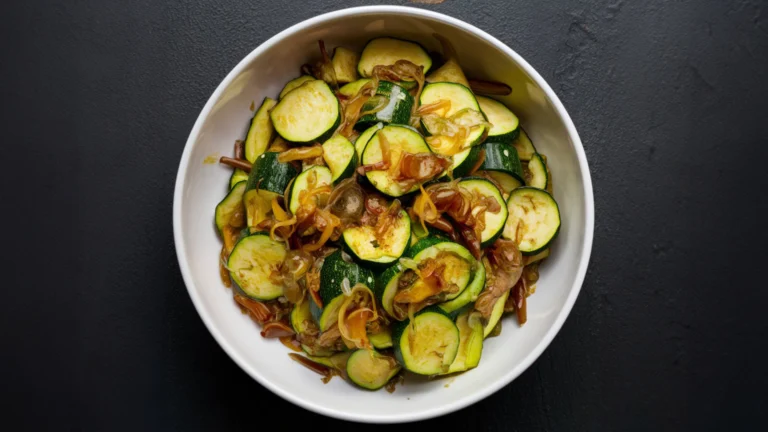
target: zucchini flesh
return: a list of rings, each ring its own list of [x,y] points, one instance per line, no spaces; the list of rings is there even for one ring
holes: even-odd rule
[[[363,77],[370,77],[375,66],[380,65],[388,66],[393,65],[399,60],[407,60],[413,63],[417,66],[423,66],[425,76],[433,64],[431,58],[420,44],[410,41],[387,37],[383,37],[370,40],[366,45],[361,54],[357,69],[359,74]]]
[[[553,197],[547,191],[527,186],[516,189],[511,193],[507,203],[509,214],[503,234],[504,238],[515,241],[523,255],[534,255],[546,249],[556,237],[559,231],[561,222],[559,208]]]
[[[446,373],[456,357],[460,341],[459,331],[455,324],[445,313],[434,307],[429,307],[414,315],[413,324],[409,319],[396,323],[393,332],[393,340],[395,355],[399,363],[403,365],[406,369],[417,374],[431,376]]]
[[[550,256],[550,250],[551,249],[547,248],[537,254],[525,257],[525,262],[524,260],[525,265],[531,264],[536,262],[541,261]]]
[[[510,143],[516,138],[519,133],[519,121],[516,115],[503,104],[497,100],[482,96],[477,96],[478,105],[492,125],[489,130],[487,139],[496,142]]]
[[[254,163],[258,157],[266,151],[268,146],[271,141],[274,130],[269,114],[271,109],[276,105],[277,101],[268,97],[263,100],[261,105],[253,117],[251,123],[245,142],[245,157],[249,162]]]
[[[380,332],[368,335],[370,342],[374,348],[379,349],[384,349],[391,348],[393,344],[392,339],[391,331],[389,329],[385,329]]]
[[[357,165],[357,157],[354,145],[348,139],[341,135],[336,134],[328,140],[322,145],[323,151],[323,159],[331,170],[333,183],[335,184],[353,175],[355,169]]]
[[[466,288],[474,276],[473,271],[476,267],[476,260],[464,246],[445,239],[434,236],[430,236],[417,242],[407,253],[418,265],[428,259],[437,258],[440,254],[440,259],[446,267],[442,277],[448,282],[454,284],[459,287],[458,291],[452,294],[446,295],[446,300],[451,300],[459,296]],[[419,279],[416,283],[420,283]]]
[[[534,153],[531,158],[528,164],[529,181],[527,183],[529,186],[545,190],[547,189],[548,181],[548,174],[547,167],[541,155],[537,153]]]
[[[474,194],[486,197],[490,197],[494,199],[500,207],[499,211],[494,213],[489,211],[484,212],[485,226],[480,238],[482,248],[489,247],[502,234],[508,215],[507,205],[500,190],[490,181],[481,177],[470,177],[460,181],[459,185]]]
[[[243,200],[243,196],[245,191],[246,183],[247,182],[241,181],[232,188],[224,199],[216,206],[215,213],[215,222],[218,229],[221,234],[224,235],[224,228],[227,226],[242,226],[242,224],[232,224],[233,218],[242,217],[237,215],[239,211],[241,216],[244,209]]]
[[[247,181],[249,174],[246,172],[240,169],[235,169],[232,174],[230,178],[230,189],[234,188],[234,186],[238,183],[242,181]]]
[[[380,354],[374,350],[360,349],[352,353],[347,361],[346,372],[350,380],[357,385],[363,388],[371,390],[376,390],[381,388],[401,370],[401,367],[394,358]]]
[[[409,127],[398,125],[387,125],[373,135],[364,149],[362,163],[367,166],[382,161],[382,154],[380,144],[380,137],[382,133],[390,144],[391,161],[399,161],[402,152],[417,153],[431,152],[424,139],[418,132]],[[375,170],[366,173],[366,177],[375,188],[385,194],[394,197],[398,197],[417,190],[420,186],[416,184],[407,189],[403,189],[391,176],[389,170]]]
[[[449,59],[439,68],[426,76],[425,80],[430,83],[443,82],[450,82],[460,84],[466,87],[469,87],[469,83],[459,64],[453,59]]]
[[[328,84],[321,80],[313,80],[305,83],[287,93],[270,112],[270,117],[277,133],[287,141],[303,144],[324,141],[331,136],[340,122],[341,114],[338,100]]]
[[[344,47],[336,47],[332,59],[332,64],[336,80],[338,84],[353,82],[357,79],[357,74],[356,67],[360,58],[357,53]]]
[[[312,166],[297,176],[294,180],[291,186],[289,209],[291,213],[296,214],[301,202],[302,192],[307,192],[309,187],[309,180],[313,179],[315,188],[325,185],[332,185],[332,176],[331,172],[327,167],[319,166]]]
[[[467,109],[482,112],[476,99],[470,89],[460,84],[444,82],[426,84],[420,98],[420,104],[425,105],[437,102],[443,100],[450,100],[450,108],[437,113],[443,118],[448,118],[461,111]],[[482,125],[478,125],[471,128],[469,133],[465,141],[462,146],[466,152],[469,147],[480,144],[484,134],[486,126]],[[430,131],[426,124],[422,121],[421,125],[426,135],[431,135],[436,131]],[[454,163],[452,169],[456,168],[466,156],[457,161],[454,156]],[[430,148],[434,151],[439,153],[437,148]]]
[[[315,78],[309,75],[303,75],[288,82],[281,91],[279,95],[278,99],[283,99],[286,94],[292,90],[300,86],[306,82],[315,80]]]
[[[499,322],[503,315],[504,309],[505,304],[510,293],[511,292],[507,291],[495,303],[490,316],[483,330],[483,338],[487,338],[491,333]]]
[[[398,85],[388,81],[380,81],[375,96],[371,97],[362,107],[361,112],[366,112],[375,108],[379,103],[381,98],[387,102],[382,108],[372,113],[366,114],[359,118],[355,125],[355,130],[362,131],[380,122],[387,124],[408,124],[410,119],[413,102],[413,98],[406,89]]]
[[[356,152],[358,156],[358,160],[362,161],[362,158],[365,147],[373,135],[385,125],[382,123],[377,123],[364,131],[359,135],[355,142],[355,146]]]
[[[523,161],[529,161],[535,152],[536,154],[536,149],[533,144],[528,135],[522,127],[520,127],[520,131],[518,136],[512,143],[518,153],[519,159]]]
[[[377,236],[374,227],[368,226],[351,227],[343,231],[343,240],[348,249],[356,258],[365,263],[386,264],[393,262],[402,256],[410,243],[411,227],[410,218],[405,210],[401,210],[399,217],[386,233]]]
[[[470,316],[470,310],[458,316],[456,320],[456,325],[459,331],[460,337],[460,341],[457,355],[453,362],[448,369],[448,373],[462,372],[477,367],[479,363],[482,354],[484,334],[484,329],[478,316]]]
[[[272,300],[282,295],[283,291],[282,283],[274,283],[269,276],[278,270],[282,264],[286,255],[286,250],[283,243],[272,241],[267,233],[257,233],[241,239],[235,246],[228,260],[227,264],[233,284],[242,294],[252,299],[261,301]]]
[[[475,301],[484,288],[486,280],[486,272],[485,267],[481,262],[477,262],[472,280],[465,290],[460,293],[460,295],[451,300],[445,302],[439,305],[440,309],[449,314],[453,314],[460,310],[465,306]]]
[[[339,89],[340,94],[349,98],[353,97],[358,94],[361,88],[366,84],[372,80],[369,78],[362,78],[346,84]]]

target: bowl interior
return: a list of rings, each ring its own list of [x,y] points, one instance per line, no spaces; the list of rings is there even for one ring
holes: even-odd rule
[[[253,377],[279,395],[314,411],[350,420],[384,422],[414,420],[434,416],[463,407],[495,391],[521,373],[544,349],[564,320],[580,287],[591,244],[591,195],[586,168],[578,137],[568,132],[570,121],[561,117],[556,104],[516,60],[466,24],[435,14],[403,8],[365,8],[355,12],[342,12],[312,20],[301,29],[292,28],[265,43],[233,70],[214,95],[198,121],[187,145],[177,184],[175,227],[179,259],[190,294],[208,328],[233,359]],[[257,326],[235,306],[231,291],[219,280],[217,263],[221,244],[213,223],[214,206],[226,195],[231,170],[224,166],[203,163],[207,156],[230,155],[234,141],[243,138],[252,114],[248,107],[253,103],[258,107],[264,97],[275,97],[288,80],[299,75],[299,66],[314,59],[318,52],[317,39],[323,39],[329,49],[339,45],[360,50],[371,37],[389,35],[418,41],[430,50],[439,50],[439,44],[431,35],[436,32],[443,35],[454,44],[467,76],[502,81],[514,87],[513,94],[502,99],[518,116],[539,151],[547,155],[554,181],[555,195],[562,213],[562,226],[551,256],[542,267],[537,291],[528,301],[528,323],[520,329],[513,317],[504,319],[502,335],[486,340],[479,367],[456,377],[434,380],[408,378],[394,393],[361,391],[337,378],[324,385],[317,375],[289,359],[287,350],[279,341],[261,339]]]

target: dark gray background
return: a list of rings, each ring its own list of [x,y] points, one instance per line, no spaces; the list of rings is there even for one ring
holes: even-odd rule
[[[549,81],[569,111],[584,142],[593,177],[597,212],[593,255],[583,290],[563,329],[539,360],[515,382],[478,404],[425,425],[430,428],[509,430],[762,430],[768,426],[766,356],[768,286],[762,273],[766,266],[766,164],[768,153],[768,4],[764,1],[640,1],[618,0],[550,1],[449,1],[425,7],[457,17],[490,32],[522,55]],[[27,423],[58,430],[258,429],[277,413],[291,425],[320,424],[348,427],[287,404],[254,382],[229,359],[206,330],[190,302],[178,270],[172,235],[172,192],[181,151],[200,110],[224,75],[253,48],[283,28],[326,11],[365,3],[357,1],[236,1],[2,1],[0,81],[5,170],[1,170],[6,233],[11,235],[3,250],[4,273],[14,275],[3,287],[2,313],[3,424]]]

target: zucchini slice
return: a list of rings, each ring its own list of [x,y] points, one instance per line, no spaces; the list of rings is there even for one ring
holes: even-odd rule
[[[374,348],[379,349],[384,349],[391,348],[393,344],[392,339],[391,331],[389,329],[385,329],[380,332],[368,335],[370,342]]]
[[[362,161],[362,158],[365,147],[372,136],[385,125],[382,123],[377,123],[364,131],[359,135],[355,142],[355,146],[356,152],[358,156],[358,160]]]
[[[482,96],[476,96],[479,106],[492,126],[489,131],[487,139],[496,142],[511,143],[519,135],[519,121],[516,115],[503,104],[497,100]]]
[[[299,174],[298,169],[290,163],[281,163],[277,160],[279,153],[275,152],[266,152],[257,158],[252,167],[246,186],[243,198],[246,205],[247,222],[249,227],[253,227],[266,217],[269,210],[272,199],[283,195],[288,185],[295,176]]]
[[[518,153],[519,159],[523,161],[529,161],[533,155],[537,151],[524,129],[520,126],[520,131],[518,136],[512,143]]]
[[[342,47],[335,47],[332,59],[332,64],[334,71],[336,80],[338,84],[349,83],[355,81],[357,78],[357,74],[356,67],[359,60],[359,56],[355,51]]]
[[[460,84],[445,82],[439,82],[437,83],[430,83],[425,86],[420,97],[420,104],[425,105],[437,102],[443,100],[447,100],[451,101],[450,108],[439,113],[442,118],[448,118],[460,111],[467,109],[482,112],[476,98],[469,88]],[[482,125],[471,127],[470,132],[462,146],[465,150],[462,152],[468,152],[468,147],[480,144],[484,134],[486,126]],[[433,135],[435,131],[430,131],[426,124],[422,121],[421,125],[426,135]],[[466,156],[458,159],[455,154],[453,168],[457,167]],[[434,147],[432,150],[439,153]]]
[[[480,318],[476,316],[471,316],[471,311],[466,311],[457,317],[456,321],[456,325],[459,331],[460,337],[458,352],[455,359],[448,369],[448,373],[462,372],[477,367],[480,361],[483,347],[484,331]]]
[[[356,80],[346,84],[339,89],[340,94],[349,98],[353,97],[358,94],[361,88],[366,84],[372,80],[369,78],[363,78]]]
[[[307,75],[303,75],[288,82],[281,91],[279,95],[278,99],[283,99],[286,94],[292,90],[300,86],[306,82],[315,80],[314,76]]]
[[[534,255],[528,256],[526,256],[524,260],[524,264],[527,265],[540,261],[544,260],[545,258],[549,257],[550,253],[550,249],[548,248]]]
[[[242,181],[234,186],[222,201],[216,206],[215,213],[215,222],[218,229],[222,236],[224,235],[224,227],[229,226],[239,227],[245,223],[245,219],[241,219],[242,223],[230,223],[236,218],[242,218],[244,210],[243,197],[245,190],[246,182]]]
[[[468,177],[460,181],[459,185],[472,193],[485,197],[490,197],[496,201],[500,207],[499,211],[495,213],[488,211],[484,213],[485,221],[485,226],[480,239],[482,248],[489,247],[503,232],[508,215],[507,204],[502,196],[502,192],[489,180],[481,177]]]
[[[380,103],[386,103],[383,107],[375,112],[366,114],[359,118],[355,125],[355,130],[362,131],[380,122],[387,124],[408,124],[411,116],[411,109],[413,105],[413,98],[406,89],[394,83],[387,81],[380,81],[375,96],[371,97],[362,107],[361,112],[371,111]]]
[[[290,323],[294,330],[297,334],[304,333],[307,328],[307,322],[313,319],[311,313],[310,306],[311,300],[305,300],[295,304],[290,314]],[[326,349],[317,349],[311,346],[302,343],[301,347],[309,356],[327,357],[333,355],[334,351]]]
[[[443,311],[452,315],[453,316],[461,310],[467,305],[475,301],[484,288],[486,280],[486,272],[485,267],[482,263],[478,261],[475,266],[475,271],[472,280],[465,290],[462,291],[460,295],[451,300],[441,303],[439,306]]]
[[[394,358],[379,353],[374,350],[360,349],[352,353],[347,361],[346,374],[353,383],[363,388],[370,390],[376,390],[381,388],[401,370],[401,367]]]
[[[249,162],[254,163],[257,157],[264,153],[272,139],[274,131],[273,125],[270,121],[270,111],[278,102],[268,97],[263,100],[261,105],[253,117],[245,141],[245,157]]]
[[[469,83],[459,64],[453,59],[449,59],[440,67],[426,76],[425,80],[429,83],[446,82],[450,82],[460,84],[469,87]]]
[[[413,259],[418,264],[419,264],[430,258],[435,258],[442,253],[441,260],[446,266],[443,276],[445,280],[458,286],[460,290],[447,296],[445,300],[451,300],[459,296],[466,288],[474,276],[473,270],[477,268],[477,261],[465,247],[448,239],[436,236],[429,236],[419,241],[410,248],[406,255]]]
[[[306,81],[305,83],[288,92],[274,107],[269,114],[276,132],[287,141],[302,144],[324,141],[330,137],[340,122],[341,114],[340,105],[335,95],[327,83],[321,80]]]
[[[268,233],[260,232],[243,238],[237,243],[229,257],[227,264],[233,284],[239,292],[252,299],[262,301],[273,300],[283,294],[283,283],[276,283],[269,277],[273,272],[277,271],[282,264],[286,255],[286,249],[283,243],[271,240]]]
[[[376,281],[374,293],[377,301],[390,317],[394,317],[395,315],[393,307],[394,301],[394,297],[398,290],[398,282],[404,270],[401,264],[397,263],[384,270],[376,279]]]
[[[529,186],[545,190],[547,189],[548,181],[548,172],[546,164],[540,154],[534,153],[528,163],[528,167],[529,181],[527,182]]]
[[[380,145],[380,136],[383,134],[390,145],[391,160],[399,161],[401,152],[418,153],[431,152],[423,137],[416,131],[410,127],[399,125],[387,125],[373,135],[366,146],[363,155],[363,165],[371,165],[382,161],[382,153]],[[385,194],[394,197],[398,197],[416,191],[420,185],[416,184],[408,189],[403,189],[391,176],[389,170],[375,170],[366,173],[366,177],[375,188]]]
[[[490,316],[483,330],[483,338],[487,338],[499,322],[503,315],[504,309],[505,304],[509,295],[510,295],[510,291],[506,291],[495,303]]]
[[[483,147],[482,145],[478,146],[474,146],[468,149],[462,151],[453,156],[454,165],[453,174],[453,178],[457,178],[464,177],[470,174],[472,170],[476,168],[482,153]],[[443,176],[447,176],[447,172],[446,174]]]
[[[398,60],[407,60],[413,63],[417,66],[423,66],[424,74],[427,74],[432,64],[432,60],[424,48],[416,42],[387,37],[383,37],[370,40],[366,45],[361,54],[357,69],[359,74],[363,77],[370,77],[375,66],[379,65],[383,65],[387,66],[395,64]]]
[[[337,134],[333,136],[322,145],[323,151],[323,159],[331,170],[333,183],[336,184],[345,179],[353,175],[357,165],[358,160],[354,145],[348,139],[341,135]]]
[[[353,262],[345,260],[342,251],[338,250],[324,259],[320,274],[320,289],[318,293],[324,307],[319,309],[313,300],[310,305],[311,312],[321,331],[325,331],[337,322],[339,309],[344,299],[344,294],[342,288],[342,280],[348,279],[351,287],[360,282],[369,287],[374,287],[374,276],[372,272]]]
[[[242,181],[247,181],[249,174],[244,171],[240,169],[235,169],[232,174],[230,178],[230,189],[233,188],[238,183]]]
[[[374,227],[368,226],[351,227],[344,230],[342,235],[345,246],[356,258],[366,264],[380,265],[392,263],[402,256],[410,244],[411,228],[410,218],[405,210],[401,210],[399,217],[390,229],[382,235],[377,235]]]
[[[556,237],[559,232],[561,222],[559,208],[554,198],[547,191],[527,186],[516,189],[511,193],[507,202],[509,214],[503,233],[504,238],[515,241],[523,255],[535,255],[547,248]]]
[[[301,202],[301,193],[308,190],[309,186],[309,180],[312,178],[316,187],[332,184],[332,176],[331,172],[327,167],[321,166],[312,166],[297,176],[294,180],[291,186],[289,205],[289,209],[291,213],[296,214]]]
[[[408,319],[395,323],[393,330],[393,342],[395,355],[399,363],[403,365],[406,369],[416,374],[432,376],[446,373],[457,355],[460,342],[460,332],[449,316],[436,307],[428,307],[415,314],[413,322]]]
[[[480,171],[484,172],[498,182],[503,190],[504,194],[509,194],[513,189],[525,185],[523,169],[518,156],[517,151],[514,146],[506,143],[491,142],[487,142],[482,145],[485,151],[484,161],[479,168]]]

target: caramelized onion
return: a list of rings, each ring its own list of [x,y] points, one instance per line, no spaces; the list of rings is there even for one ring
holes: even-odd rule
[[[314,146],[296,147],[283,151],[278,156],[278,161],[281,163],[315,158],[324,156],[322,146],[318,145],[312,145]]]
[[[220,159],[220,163],[228,165],[234,168],[241,169],[249,174],[252,168],[252,164],[246,160],[229,158],[229,157],[222,156]]]
[[[273,317],[273,313],[265,304],[245,297],[239,294],[235,294],[234,297],[235,301],[246,310],[251,318],[259,324],[264,324]]]
[[[360,349],[371,348],[370,342],[367,335],[366,324],[370,321],[375,321],[378,317],[375,298],[373,294],[369,288],[362,284],[356,284],[353,288],[340,307],[339,312],[338,325],[339,331],[344,341]]]
[[[496,302],[502,295],[510,290],[521,278],[523,267],[523,261],[522,256],[515,242],[508,240],[498,239],[488,251],[486,263],[486,270],[487,279],[485,288],[478,298],[475,304],[475,309],[482,314],[485,319],[489,317]]]
[[[354,177],[350,177],[339,183],[332,191],[328,203],[328,207],[331,213],[340,219],[344,225],[359,221],[365,209],[366,196],[363,190]]]
[[[511,87],[503,83],[494,81],[480,80],[468,79],[470,87],[474,94],[506,96],[512,93]]]
[[[280,321],[266,323],[261,332],[261,336],[265,338],[278,338],[282,337],[291,336],[295,334],[292,328],[287,324],[281,321]]]
[[[319,363],[313,361],[302,355],[294,353],[287,354],[295,361],[309,369],[321,375],[326,378],[330,379],[332,375],[332,370],[328,367]]]

